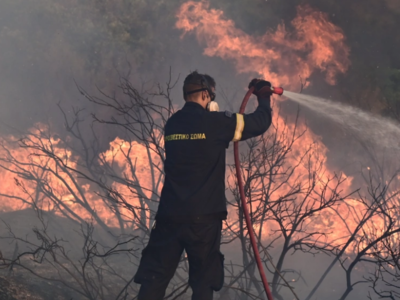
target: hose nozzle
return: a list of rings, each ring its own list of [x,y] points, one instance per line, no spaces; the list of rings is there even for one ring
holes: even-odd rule
[[[272,87],[270,88],[272,93],[276,94],[281,96],[282,95],[284,91],[282,87]]]

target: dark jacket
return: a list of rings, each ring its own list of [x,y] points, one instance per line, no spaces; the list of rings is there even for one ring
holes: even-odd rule
[[[254,113],[242,115],[228,112],[209,112],[200,105],[193,102],[187,102],[182,109],[175,113],[167,122],[165,128],[165,146],[166,158],[164,167],[165,171],[165,180],[157,213],[156,220],[189,221],[203,219],[225,219],[227,215],[225,189],[226,149],[231,141],[243,140],[263,134],[269,127],[271,123],[270,98],[258,98],[259,105]]]

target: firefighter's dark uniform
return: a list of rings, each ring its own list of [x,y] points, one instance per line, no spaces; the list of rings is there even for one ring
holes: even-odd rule
[[[174,274],[184,249],[189,261],[189,283],[193,291],[192,299],[201,300],[212,299],[213,292],[222,289],[224,275],[223,268],[223,255],[219,252],[221,236],[222,221],[227,215],[225,192],[225,153],[230,141],[239,141],[260,135],[266,131],[271,123],[271,115],[270,100],[268,96],[258,99],[259,104],[254,113],[244,115],[227,112],[208,112],[200,104],[188,102],[167,121],[165,128],[165,144],[166,158],[164,167],[166,175],[156,219],[156,224],[151,233],[149,243],[143,251],[139,268],[135,276],[135,282],[142,284],[138,300],[158,300],[163,298],[168,284]]]

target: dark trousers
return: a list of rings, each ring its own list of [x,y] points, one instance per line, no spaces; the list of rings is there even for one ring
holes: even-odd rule
[[[149,242],[147,246],[143,251],[139,267],[134,279],[136,283],[140,283],[141,287],[138,296],[138,300],[159,300],[163,299],[167,287],[175,272],[184,249],[187,254],[189,265],[189,284],[193,291],[192,300],[211,300],[213,297],[213,291],[217,291],[222,288],[224,277],[223,256],[220,252],[220,248],[222,220],[216,220],[203,223],[171,223],[164,221],[157,221],[151,233]]]

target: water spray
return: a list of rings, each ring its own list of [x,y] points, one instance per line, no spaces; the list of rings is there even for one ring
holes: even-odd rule
[[[259,253],[256,240],[254,231],[250,217],[246,202],[246,200],[240,167],[239,152],[239,146],[238,142],[234,142],[234,156],[236,169],[236,173],[238,182],[239,190],[241,201],[246,223],[247,228],[249,233],[251,244],[253,249],[254,255],[259,271],[268,300],[273,300],[272,294],[269,287]],[[255,87],[251,87],[248,91],[245,96],[241,105],[239,113],[243,114],[248,101]],[[272,94],[282,95],[284,91],[282,87],[271,87],[270,90]]]
[[[368,143],[380,149],[393,152],[396,156],[400,148],[400,126],[398,122],[384,117],[375,115],[358,108],[342,103],[319,97],[304,94],[285,91],[284,96],[313,111],[331,120],[358,139]]]

